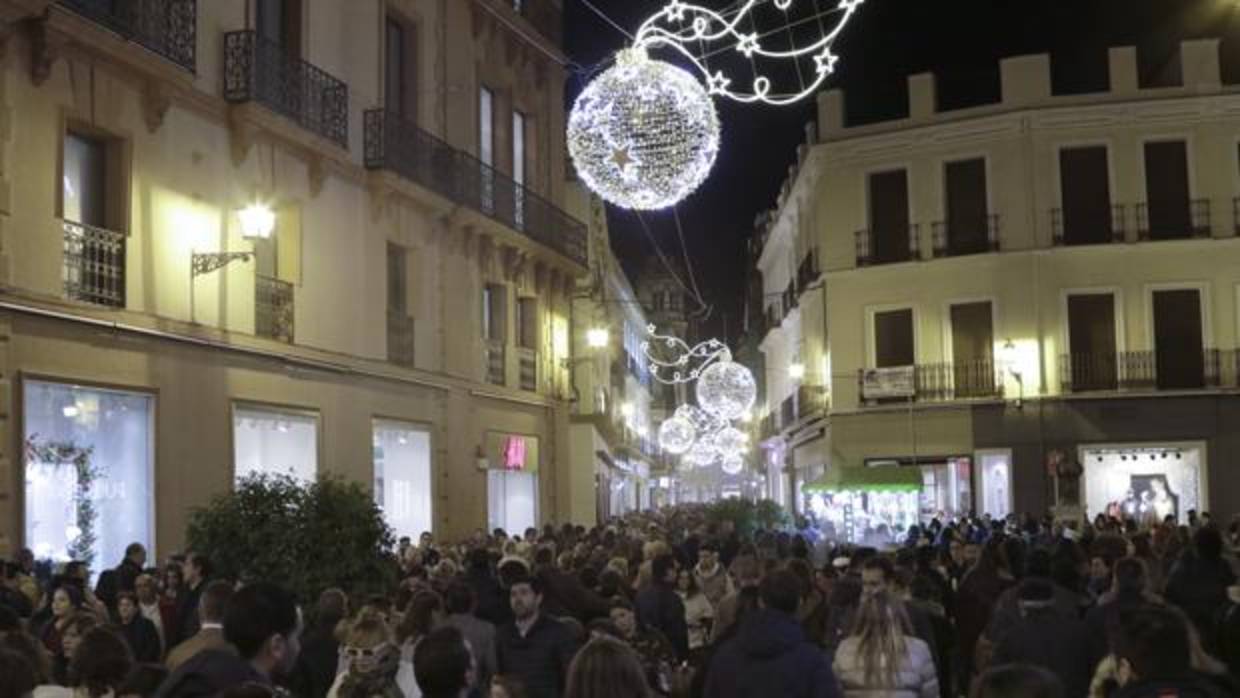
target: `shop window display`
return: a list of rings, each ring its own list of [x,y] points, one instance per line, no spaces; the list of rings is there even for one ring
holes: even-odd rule
[[[378,420],[373,425],[374,471],[374,494],[376,503],[383,510],[386,520],[397,536],[408,536],[415,539],[423,533],[432,531],[432,509],[431,448],[429,432],[401,422]]]
[[[1158,446],[1095,448],[1081,448],[1081,464],[1084,471],[1085,497],[1089,515],[1106,514],[1117,518],[1134,519],[1140,522],[1160,521],[1170,516],[1181,523],[1186,523],[1188,510],[1201,510],[1204,499],[1203,473],[1204,469],[1203,448],[1169,445],[1165,447]]]
[[[485,446],[481,464],[487,469],[488,518],[490,528],[500,527],[513,534],[521,534],[526,528],[538,526],[539,508],[539,441],[537,437],[488,431],[485,437]]]
[[[806,505],[815,516],[826,537],[841,541],[881,548],[902,543],[910,526],[919,524],[923,481],[920,469],[893,466],[872,468],[841,468],[829,470],[823,477],[804,485]]]
[[[239,480],[252,475],[286,475],[305,482],[311,482],[316,478],[318,421],[316,417],[305,413],[239,405],[234,408],[234,456],[235,476]]]
[[[87,561],[94,573],[121,560],[126,546],[134,541],[153,546],[153,431],[154,397],[140,393],[99,389],[42,381],[24,381],[25,544],[41,559],[60,561],[72,559]]]

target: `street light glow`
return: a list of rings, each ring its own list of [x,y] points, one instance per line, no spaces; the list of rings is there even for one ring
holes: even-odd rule
[[[596,327],[588,330],[586,334],[587,344],[591,349],[601,349],[606,347],[609,341],[609,333],[606,328]]]
[[[275,227],[275,213],[268,207],[259,203],[253,203],[238,212],[243,237],[250,240],[269,239]]]
[[[805,367],[803,363],[795,362],[789,366],[788,372],[790,377],[794,380],[799,380],[803,378],[805,374]]]

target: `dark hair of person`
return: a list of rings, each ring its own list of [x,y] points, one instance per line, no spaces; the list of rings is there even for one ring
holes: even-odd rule
[[[0,698],[27,698],[38,684],[34,668],[29,664],[24,656],[11,650],[0,648],[0,676],[5,677],[0,683]]]
[[[790,614],[796,613],[801,596],[801,582],[795,574],[786,570],[778,570],[765,576],[759,586],[759,595],[764,607]]]
[[[1063,685],[1055,675],[1043,668],[1025,664],[1007,664],[988,669],[974,680],[968,698],[1065,698]]]
[[[100,625],[100,620],[94,613],[86,611],[77,611],[70,615],[63,628],[62,635],[71,632],[76,633],[79,637],[83,637],[90,631]]]
[[[1146,569],[1144,564],[1139,558],[1127,557],[1116,562],[1113,568],[1113,578],[1117,594],[1130,597],[1141,595],[1146,589]]]
[[[426,636],[431,633],[435,611],[443,612],[444,608],[443,600],[438,593],[428,590],[423,590],[414,594],[406,610],[404,617],[396,630],[396,639],[400,645],[410,640]]]
[[[691,568],[686,567],[681,569],[678,575],[678,582],[679,582],[679,575],[683,574],[688,576],[689,583],[688,587],[685,591],[687,597],[691,598],[696,596],[702,592],[696,575]],[[679,589],[679,583],[677,584],[677,589]]]
[[[524,585],[529,586],[532,592],[536,595],[542,595],[544,592],[544,586],[540,578],[530,575],[526,575],[517,577],[511,581],[509,587],[510,589],[519,585]]]
[[[529,576],[529,569],[523,562],[515,559],[512,559],[504,561],[498,565],[497,571],[500,583],[505,588],[510,588],[519,582],[525,581]]]
[[[866,559],[863,564],[862,569],[874,571],[875,570],[882,572],[886,581],[894,581],[895,571],[894,565],[888,557],[880,555],[876,555]]]
[[[564,698],[650,698],[651,694],[641,663],[636,653],[627,645],[616,639],[604,637],[591,640],[575,656],[569,667]]]
[[[49,683],[52,675],[50,658],[43,644],[27,633],[21,632],[7,632],[0,636],[0,650],[6,650],[22,656],[35,674],[35,680],[37,685]]]
[[[541,545],[536,548],[533,558],[534,566],[546,566],[554,564],[555,558],[555,551],[548,545]]]
[[[315,623],[318,628],[333,628],[348,615],[349,609],[348,597],[343,590],[336,588],[330,588],[320,593],[315,608]]]
[[[22,631],[21,618],[15,610],[6,605],[0,605],[0,634],[11,632]]]
[[[96,698],[117,690],[128,676],[134,665],[133,656],[125,640],[114,630],[104,627],[95,627],[83,636],[72,658],[70,667],[73,675],[77,678],[78,686],[85,689],[92,698]]]
[[[116,597],[116,602],[119,606],[120,601],[127,600],[131,602],[136,607],[138,604],[136,592],[126,590],[117,592]]]
[[[631,612],[635,612],[635,608],[632,602],[625,598],[621,597],[614,597],[609,600],[609,611],[618,609]]]
[[[135,666],[125,680],[116,691],[116,696],[138,696],[142,698],[152,698],[169,673],[167,668],[159,664],[149,663],[143,663]]]
[[[135,542],[130,544],[126,547],[124,555],[128,558],[140,552],[145,552],[145,547],[140,543]]]
[[[269,639],[276,635],[286,636],[295,631],[298,623],[297,609],[293,596],[286,590],[270,582],[257,582],[239,589],[227,603],[223,621],[224,638],[237,649],[241,657],[248,660],[255,658]]]
[[[490,558],[489,554],[485,548],[474,548],[469,550],[466,556],[466,569],[473,571],[486,571],[490,565]]]
[[[652,578],[655,583],[663,583],[669,571],[672,571],[676,565],[675,557],[671,553],[666,553],[657,556],[652,560],[651,565]]]
[[[204,554],[196,552],[190,552],[187,557],[187,561],[199,570],[201,578],[206,579],[211,577],[214,571],[212,564],[209,558]]]
[[[596,618],[588,623],[586,627],[587,632],[592,633],[601,633],[619,639],[623,639],[622,634],[618,628],[611,620],[604,618]]]
[[[462,581],[456,581],[449,585],[445,594],[445,603],[447,614],[467,614],[472,613],[476,605],[476,594],[472,587]]]
[[[468,683],[467,674],[472,666],[470,651],[460,630],[451,626],[445,626],[430,633],[421,639],[416,646],[413,659],[415,679],[425,698],[456,698]]]
[[[222,622],[229,602],[235,593],[233,585],[223,580],[214,580],[207,584],[199,600],[199,611],[202,622]]]
[[[1128,661],[1137,677],[1144,681],[1182,678],[1191,671],[1191,653],[1188,627],[1180,615],[1163,608],[1147,607],[1121,614],[1117,653],[1119,657]]]
[[[1196,554],[1200,559],[1211,561],[1218,560],[1221,555],[1224,544],[1222,536],[1215,526],[1204,526],[1196,530],[1193,536],[1193,547]]]
[[[62,580],[62,583],[55,587],[54,593],[63,591],[69,599],[71,607],[75,610],[80,609],[84,603],[84,594],[81,587],[76,583],[66,580]]]

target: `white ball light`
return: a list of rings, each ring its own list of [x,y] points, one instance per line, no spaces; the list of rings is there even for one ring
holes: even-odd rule
[[[696,430],[690,421],[680,416],[673,416],[665,421],[660,425],[658,437],[660,446],[666,451],[674,455],[680,455],[689,450],[696,438]]]
[[[642,48],[620,51],[615,64],[592,81],[577,99],[569,117],[567,136],[569,150],[577,171],[587,186],[611,203],[628,209],[653,210],[672,206],[693,192],[708,175],[718,154],[720,127],[714,104],[705,88],[687,71],[666,62],[650,59]]]
[[[708,439],[702,439],[693,445],[682,457],[683,461],[692,466],[699,467],[706,467],[712,464],[717,460],[719,455],[717,451]]]
[[[725,427],[715,434],[714,439],[714,445],[717,451],[726,458],[735,455],[740,455],[746,450],[748,439],[745,433],[733,427]]]
[[[721,468],[723,472],[729,475],[736,475],[743,471],[744,465],[744,460],[742,456],[738,454],[723,458],[721,462]]]
[[[731,421],[738,419],[754,405],[757,392],[756,384],[750,371],[738,363],[728,360],[722,360],[711,365],[700,374],[696,386],[696,394],[698,405],[703,409],[719,418]]]

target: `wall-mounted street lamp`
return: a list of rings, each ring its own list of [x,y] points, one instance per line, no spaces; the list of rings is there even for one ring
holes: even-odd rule
[[[1016,345],[1009,337],[1001,349],[1000,359],[1005,367],[1008,374],[1016,381],[1019,391],[1015,405],[1018,409],[1022,407],[1023,401],[1023,373],[1019,370],[1018,355],[1018,351]]]
[[[586,334],[587,346],[592,349],[603,349],[609,344],[609,333],[607,329],[603,327],[595,327],[587,330]]]
[[[236,261],[250,261],[254,256],[254,251],[240,252],[218,252],[200,253],[191,250],[191,275],[190,292],[191,322],[195,322],[195,281],[197,277],[214,272]],[[242,238],[252,241],[270,239],[275,227],[275,214],[268,206],[256,202],[242,209],[237,212],[241,227]]]

